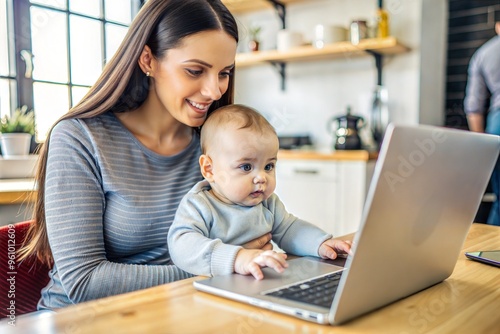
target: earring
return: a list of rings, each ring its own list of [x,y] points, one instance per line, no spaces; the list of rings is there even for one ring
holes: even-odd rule
[[[146,73],[147,78],[148,77],[150,76],[150,72],[148,70]]]

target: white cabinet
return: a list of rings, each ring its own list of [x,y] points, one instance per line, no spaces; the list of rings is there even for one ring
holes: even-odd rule
[[[294,160],[281,159],[277,165],[277,184],[276,193],[281,199],[289,212],[320,227],[335,236],[343,235],[354,232],[359,228],[364,202],[373,171],[374,160],[362,161]]]

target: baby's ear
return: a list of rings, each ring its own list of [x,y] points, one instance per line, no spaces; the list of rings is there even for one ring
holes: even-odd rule
[[[208,155],[202,154],[199,159],[199,163],[202,175],[207,181],[212,182],[213,180],[212,165],[212,161],[210,157]]]

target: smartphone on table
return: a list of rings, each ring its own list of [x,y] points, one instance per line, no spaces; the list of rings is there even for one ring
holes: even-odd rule
[[[466,252],[465,256],[470,259],[495,266],[500,267],[500,250],[492,250],[490,251]]]

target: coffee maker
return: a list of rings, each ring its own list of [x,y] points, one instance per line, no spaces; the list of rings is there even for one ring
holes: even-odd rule
[[[328,126],[328,130],[333,132],[335,138],[334,145],[335,150],[360,150],[362,147],[362,143],[361,138],[359,134],[359,130],[365,125],[364,118],[356,115],[352,115],[350,106],[348,106],[347,110],[345,115],[334,117],[330,119]]]

